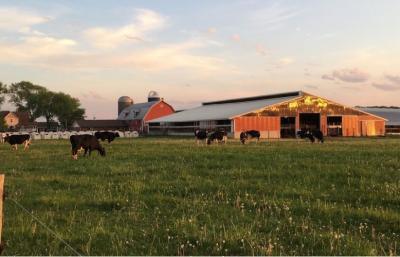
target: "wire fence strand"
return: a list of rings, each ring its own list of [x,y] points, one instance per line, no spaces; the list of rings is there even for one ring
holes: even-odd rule
[[[82,254],[81,254],[76,250],[67,242],[53,230],[47,225],[34,215],[27,209],[21,204],[17,201],[13,199],[9,198],[6,199],[10,200],[17,206],[30,216],[35,220],[49,232],[57,239],[61,242],[75,254],[78,256],[82,256]]]

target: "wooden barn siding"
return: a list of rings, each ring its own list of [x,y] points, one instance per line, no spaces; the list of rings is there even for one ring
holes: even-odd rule
[[[359,123],[360,125],[359,118],[359,117],[355,115],[346,115],[342,116],[342,128],[343,136],[359,136],[361,135],[360,130]]]
[[[327,127],[327,115],[322,115],[321,113],[320,118],[320,129],[324,136],[327,136],[328,132]]]
[[[352,115],[344,115],[342,120],[343,136],[381,136],[385,135],[385,121],[376,117],[367,115],[358,116]]]
[[[239,138],[241,132],[247,130],[256,130],[260,131],[262,138],[280,138],[280,117],[263,117],[247,116],[243,116],[234,119],[235,126],[234,133],[235,138]]]

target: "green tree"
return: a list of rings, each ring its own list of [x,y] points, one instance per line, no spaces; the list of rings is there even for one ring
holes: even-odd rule
[[[24,81],[20,82],[11,84],[8,90],[10,98],[10,102],[12,103],[17,107],[17,111],[24,111],[28,112],[30,117],[30,121],[34,121],[38,118],[42,116],[43,108],[44,107],[40,105],[43,103],[43,94],[48,90],[41,86],[35,85],[30,82]]]
[[[7,89],[6,85],[4,85],[1,81],[0,83],[0,106],[4,103],[5,99],[5,94],[7,93]],[[0,125],[1,127],[1,123]]]
[[[54,114],[63,127],[67,128],[72,125],[75,120],[84,119],[85,109],[81,108],[80,100],[64,93],[60,92],[54,94],[53,102],[54,101],[52,110],[54,111]]]
[[[4,119],[2,118],[0,118],[0,132],[3,132],[7,130],[8,128],[6,124]]]
[[[35,85],[30,82],[23,81],[21,82],[12,84],[9,90],[10,98],[12,103],[17,106],[18,111],[28,111],[32,122],[33,121],[40,117],[44,117],[49,128],[51,122],[58,120],[66,128],[71,125],[74,120],[84,118],[85,110],[81,106],[79,100],[67,94],[59,92],[59,93],[50,91],[41,86]]]

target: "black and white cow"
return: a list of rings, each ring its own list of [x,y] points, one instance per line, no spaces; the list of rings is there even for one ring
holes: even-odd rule
[[[78,151],[81,149],[85,150],[84,151],[84,155],[85,157],[88,151],[90,156],[92,151],[97,150],[100,154],[101,156],[105,156],[106,154],[105,150],[101,145],[96,137],[91,135],[72,135],[71,137],[70,135],[70,139],[72,150],[72,155],[73,159],[77,160],[78,156]]]
[[[95,135],[96,138],[102,140],[100,141],[104,141],[107,140],[109,144],[110,143],[113,141],[114,141],[115,138],[120,137],[119,133],[117,132],[110,132],[107,131],[103,132],[96,132]]]
[[[309,131],[311,130],[301,130],[297,132],[297,135],[302,139],[308,139],[313,143],[317,140],[318,142],[323,143],[324,143],[324,138],[323,133],[319,130]]]
[[[6,135],[6,138],[5,136],[4,141],[9,143],[13,148],[13,149],[17,150],[19,145],[23,144],[24,146],[24,150],[27,150],[29,147],[31,143],[31,140],[30,135],[26,134],[22,135]]]
[[[240,134],[240,142],[241,140],[242,144],[246,144],[246,141],[251,141],[249,140],[255,139],[257,144],[260,139],[260,135],[261,136],[259,131],[255,130],[248,130],[250,131],[245,131]]]
[[[219,143],[222,142],[226,144],[227,142],[227,133],[224,131],[214,131],[209,134],[206,141],[207,143],[207,145],[209,145],[213,142]]]
[[[198,145],[201,143],[199,142],[206,141],[208,137],[208,132],[206,130],[200,129],[196,129],[194,133],[197,144]]]

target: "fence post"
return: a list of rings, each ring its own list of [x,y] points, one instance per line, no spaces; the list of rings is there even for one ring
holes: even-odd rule
[[[3,221],[3,209],[4,191],[4,184],[5,176],[4,174],[0,174],[0,254],[3,252],[4,246],[2,239],[2,235]]]

